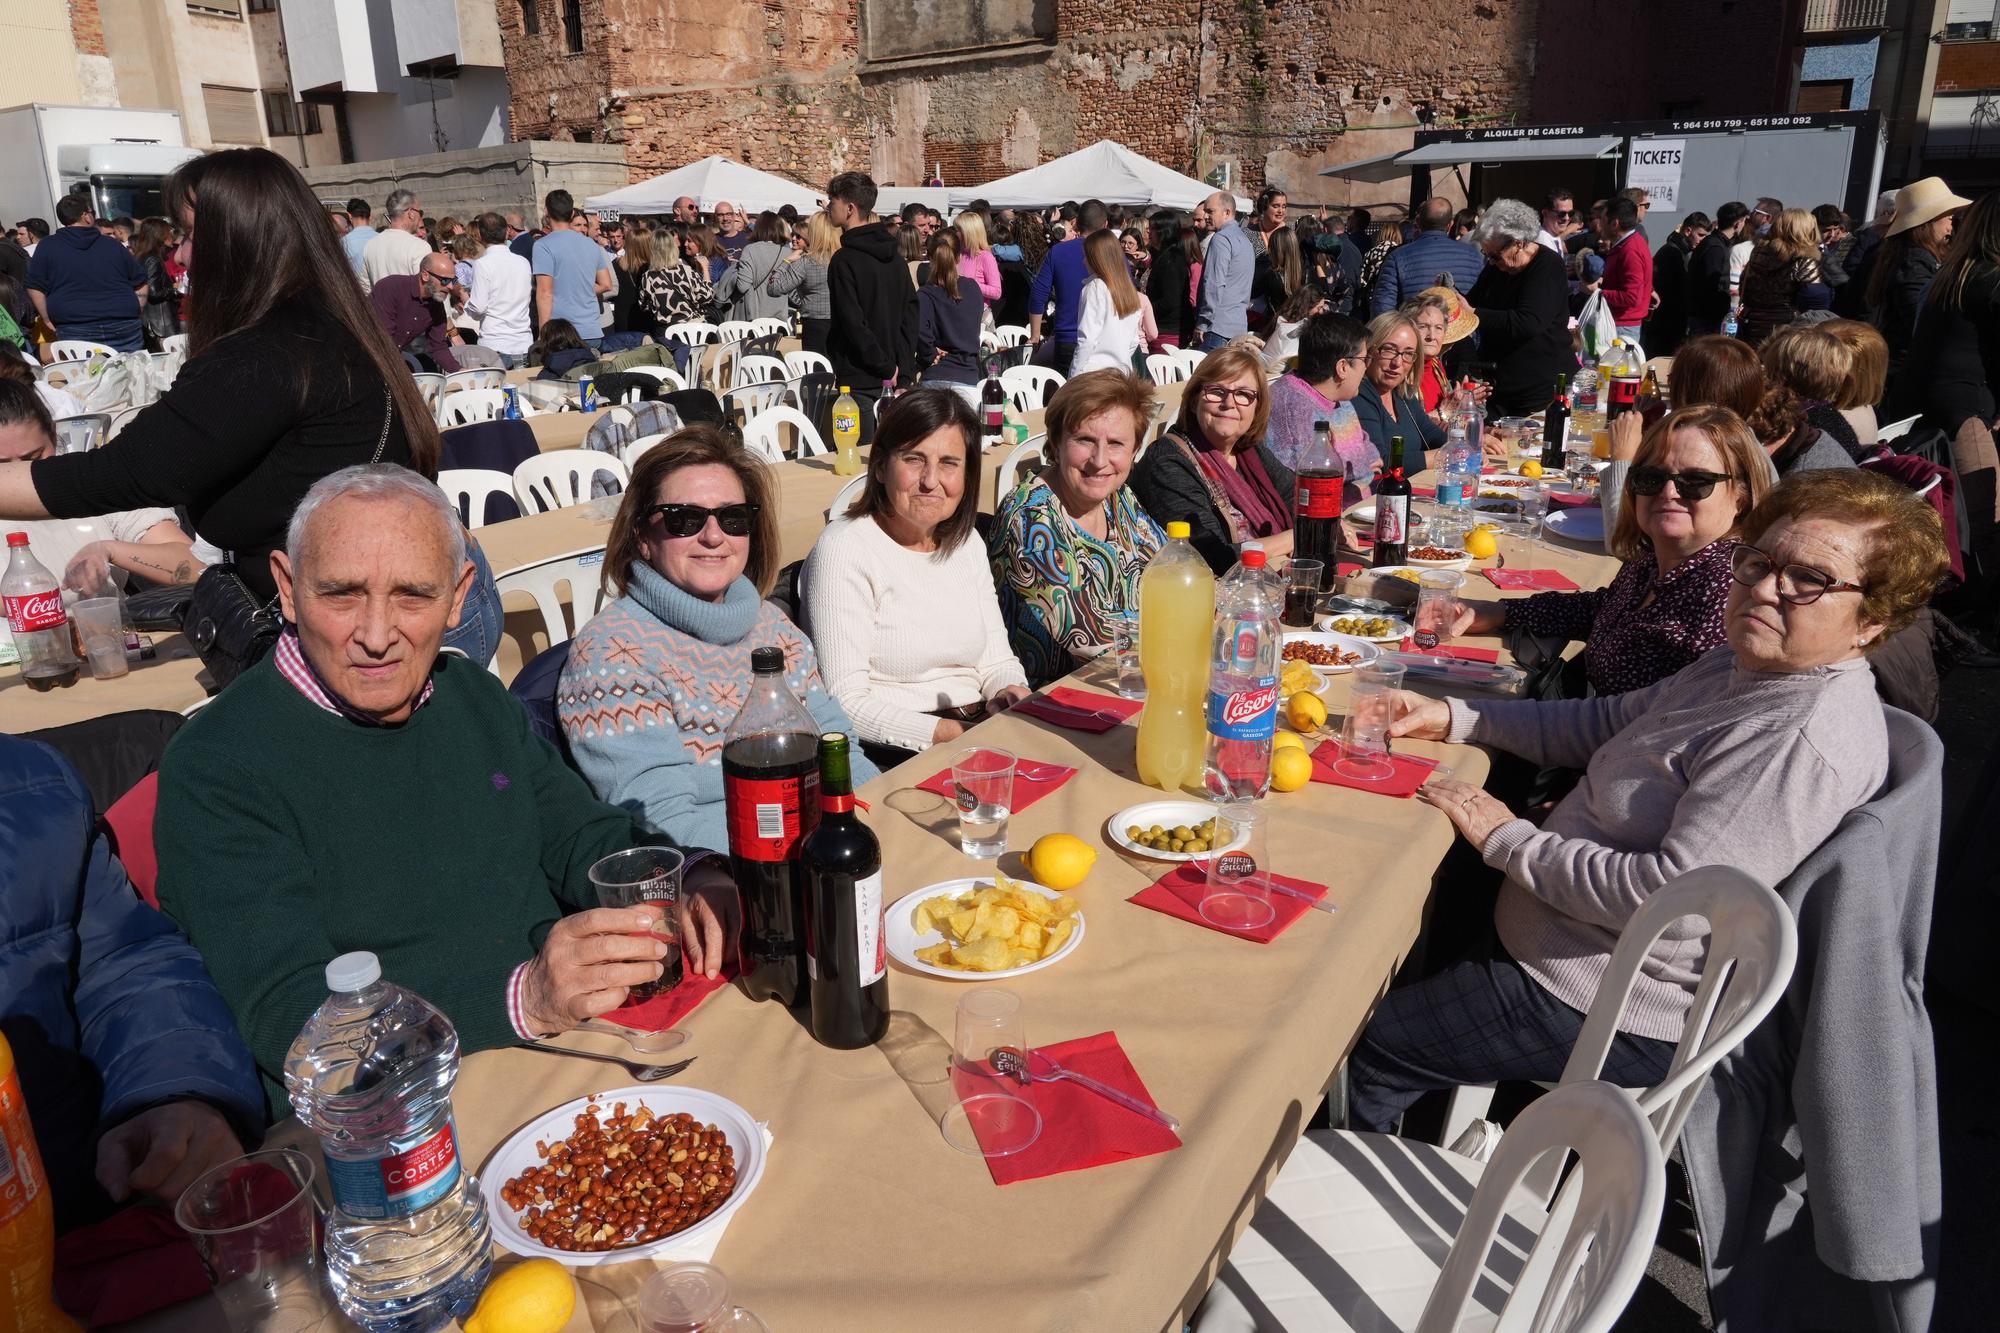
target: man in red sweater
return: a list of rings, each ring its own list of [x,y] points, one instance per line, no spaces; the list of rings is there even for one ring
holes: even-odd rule
[[[1607,245],[1601,291],[1616,323],[1618,335],[1636,343],[1653,303],[1653,256],[1639,231],[1639,208],[1630,198],[1618,197],[1608,202],[1603,234]]]

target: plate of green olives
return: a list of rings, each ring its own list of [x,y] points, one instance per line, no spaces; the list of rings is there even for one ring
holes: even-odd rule
[[[1212,846],[1216,828],[1213,804],[1186,800],[1166,800],[1140,803],[1117,812],[1108,822],[1108,835],[1117,846],[1146,858],[1180,862],[1199,860],[1219,851],[1231,850],[1247,841],[1247,833],[1241,833],[1221,847]]]

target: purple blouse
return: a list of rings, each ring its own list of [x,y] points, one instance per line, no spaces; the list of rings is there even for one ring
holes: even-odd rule
[[[1725,608],[1731,582],[1730,561],[1738,540],[1728,536],[1708,545],[1662,577],[1652,552],[1644,549],[1623,564],[1613,581],[1603,589],[1576,593],[1548,592],[1506,603],[1506,624],[1536,635],[1585,640],[1583,656],[1588,680],[1599,695],[1618,694],[1650,685],[1675,674],[1725,640]]]

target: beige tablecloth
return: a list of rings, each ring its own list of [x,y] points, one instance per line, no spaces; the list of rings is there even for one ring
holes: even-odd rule
[[[154,709],[180,712],[207,696],[206,677],[191,644],[183,635],[153,635],[158,653],[154,661],[133,663],[126,677],[105,681],[91,679],[87,667],[81,668],[75,685],[40,694],[28,688],[16,666],[0,667],[0,733],[12,734],[68,724],[119,711]]]

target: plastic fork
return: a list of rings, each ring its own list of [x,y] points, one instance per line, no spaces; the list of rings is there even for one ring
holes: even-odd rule
[[[1039,1051],[1025,1054],[1017,1048],[999,1047],[992,1051],[991,1062],[997,1072],[1022,1084],[1070,1081],[1125,1108],[1155,1121],[1178,1133],[1181,1127],[1178,1119],[1147,1103],[1089,1077],[1073,1072]]]

